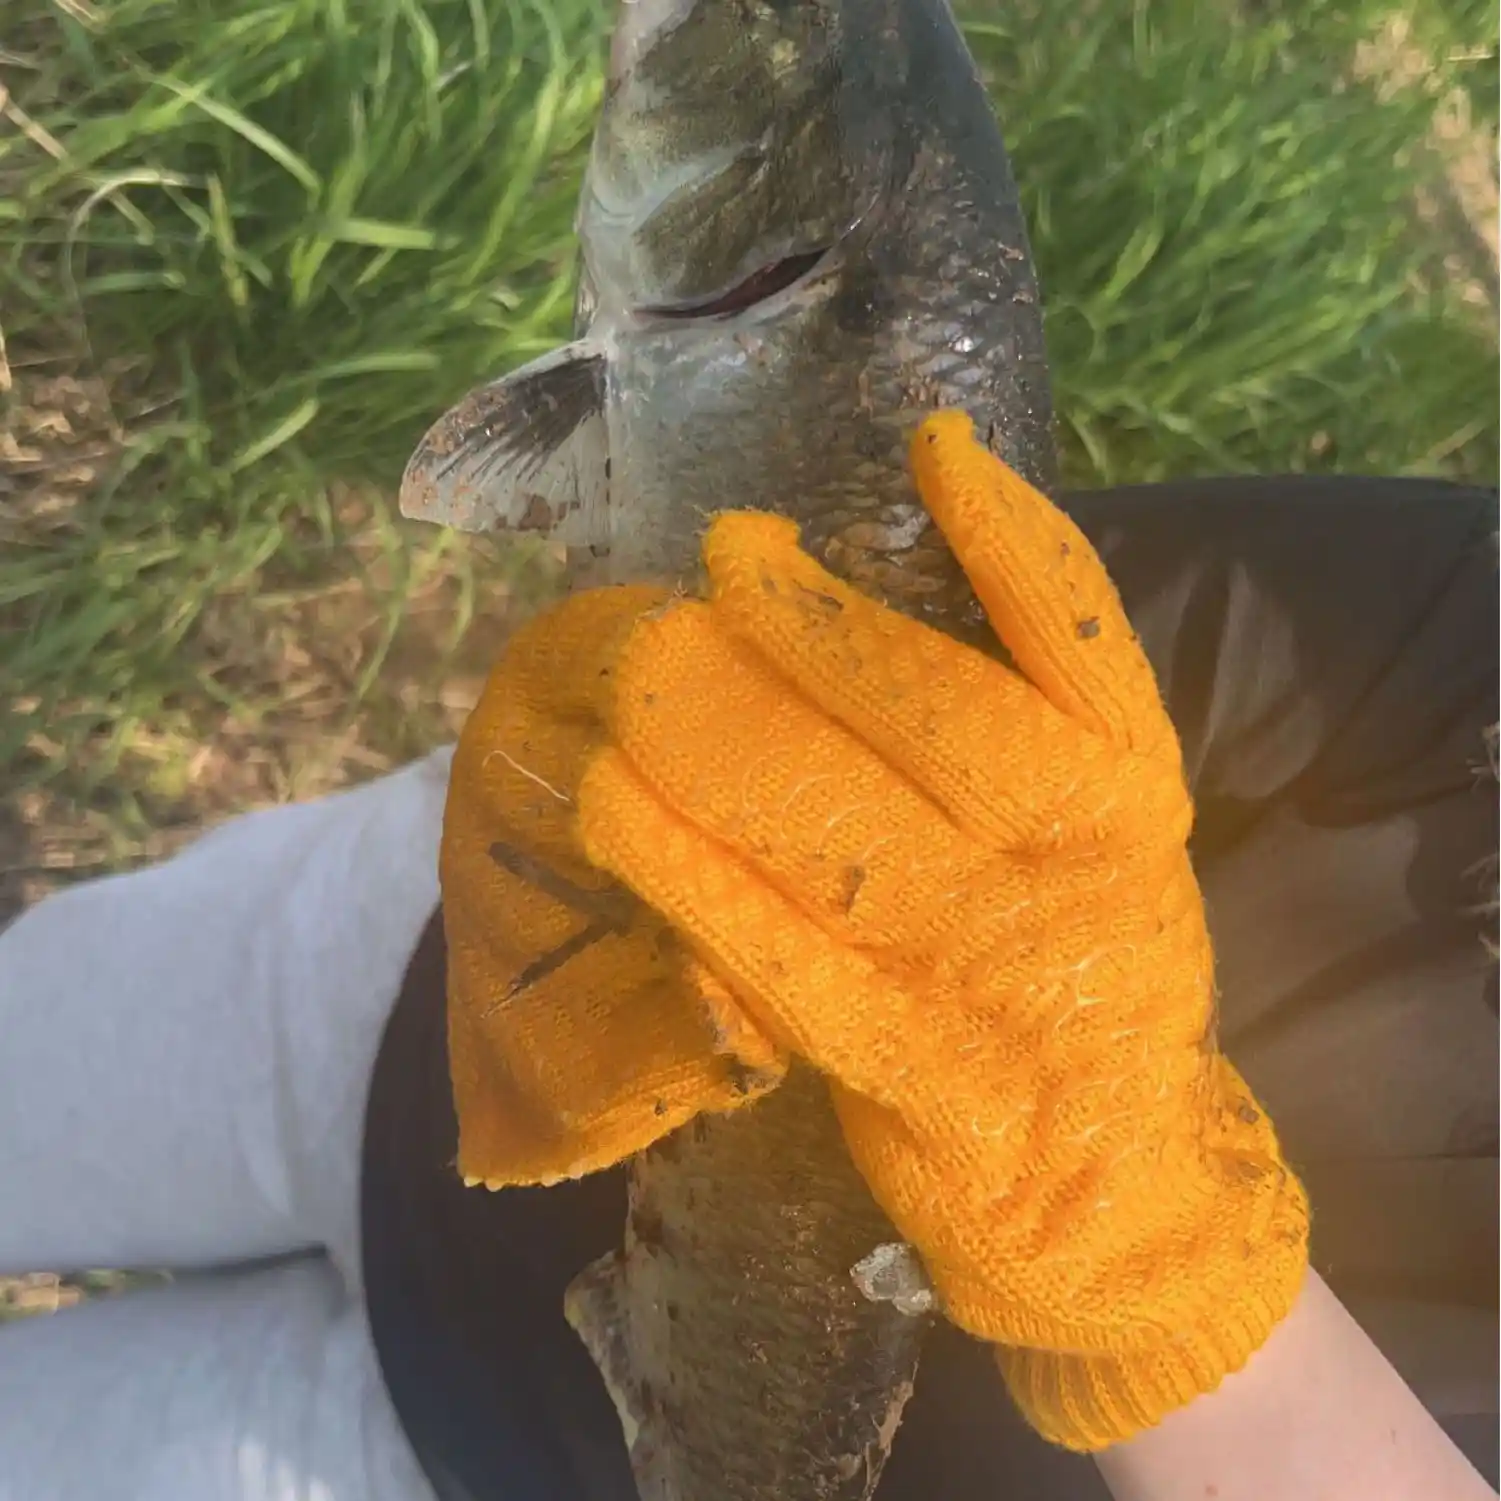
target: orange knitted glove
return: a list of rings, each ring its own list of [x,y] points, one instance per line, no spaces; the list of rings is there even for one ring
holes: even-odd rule
[[[1211,952],[1185,843],[1192,818],[1174,734],[1106,574],[1084,538],[1058,511],[975,444],[966,418],[944,415],[923,425],[912,453],[919,486],[1021,673],[861,598],[798,550],[795,528],[769,516],[724,515],[705,540],[709,601],[662,603],[646,590],[582,595],[513,644],[459,745],[445,833],[442,880],[452,961],[450,1034],[464,1173],[492,1183],[550,1180],[618,1160],[699,1109],[731,1108],[798,1051],[829,1075],[851,1151],[892,1220],[920,1252],[952,1320],[996,1344],[1009,1385],[1030,1420],[1053,1440],[1086,1450],[1124,1439],[1240,1366],[1292,1304],[1306,1264],[1307,1206],[1266,1121],[1214,1044]],[[590,870],[612,872],[681,937],[664,950],[662,922],[615,891],[598,910],[556,882],[556,870],[598,902],[606,882]]]
[[[578,797],[586,853],[667,918],[764,1032],[829,1075],[852,1155],[893,1222],[919,1251],[951,1320],[1003,1348],[1000,1364],[1027,1418],[1052,1440],[1081,1449],[1103,1447],[1150,1425],[1241,1366],[1293,1304],[1306,1267],[1307,1206],[1267,1121],[1215,1044],[1212,958],[1200,895],[1185,846],[1193,819],[1175,734],[1111,582],[1086,539],[1059,511],[973,441],[969,419],[950,413],[927,421],[912,445],[920,494],[960,561],[1019,672],[864,598],[799,551],[794,525],[758,514],[721,516],[704,543],[710,595],[641,620],[614,665],[609,744],[592,759]]]
[[[675,940],[665,922],[585,863],[573,803],[587,759],[602,744],[612,662],[636,618],[665,597],[647,588],[617,588],[576,595],[514,636],[462,734],[452,765],[440,859],[448,963],[450,1067],[459,1129],[458,1168],[469,1184],[551,1183],[614,1165],[704,1110],[728,1110],[779,1082],[786,1063],[723,997],[723,989]]]

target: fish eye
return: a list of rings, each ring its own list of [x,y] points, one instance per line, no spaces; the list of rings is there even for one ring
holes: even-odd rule
[[[788,289],[815,269],[826,257],[830,248],[826,246],[784,257],[759,268],[731,289],[712,298],[691,303],[650,306],[639,309],[641,313],[658,318],[680,320],[723,317],[744,311]]]

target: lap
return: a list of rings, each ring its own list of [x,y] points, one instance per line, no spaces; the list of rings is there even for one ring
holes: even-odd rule
[[[376,1364],[363,1308],[324,1257],[313,1256],[259,1270],[198,1276],[181,1283],[113,1298],[0,1327],[0,1501],[309,1501],[431,1501],[432,1495],[398,1423]]]
[[[358,1173],[366,1095],[381,1033],[417,935],[437,899],[436,854],[447,777],[447,754],[441,753],[353,792],[234,819],[161,866],[68,890],[37,905],[0,934],[0,1141],[0,1271],[107,1265],[198,1266],[324,1246],[351,1283],[358,1283]]]

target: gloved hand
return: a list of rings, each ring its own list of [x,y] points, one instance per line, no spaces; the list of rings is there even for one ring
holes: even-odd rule
[[[1192,820],[1175,734],[1104,568],[1073,524],[974,442],[967,418],[944,414],[925,423],[912,445],[917,484],[1019,672],[863,598],[800,552],[792,525],[760,514],[721,516],[704,542],[709,599],[671,601],[605,590],[587,652],[565,651],[536,679],[539,722],[582,716],[590,728],[580,753],[549,762],[561,855],[580,883],[616,877],[682,941],[648,995],[627,1003],[627,945],[656,930],[641,909],[579,969],[584,988],[500,1001],[537,939],[480,958],[484,933],[527,929],[499,905],[519,893],[492,880],[488,918],[465,886],[481,826],[517,826],[515,782],[462,769],[541,744],[499,735],[482,710],[460,747],[444,843],[449,932],[468,957],[454,973],[454,1066],[467,1172],[496,1183],[585,1170],[633,1150],[689,1109],[733,1106],[737,1078],[772,1083],[787,1052],[803,1055],[828,1076],[852,1155],[884,1209],[921,1255],[950,1319],[998,1347],[1003,1373],[1025,1414],[1048,1438],[1081,1450],[1106,1446],[1150,1425],[1241,1366],[1293,1304],[1306,1266],[1307,1204],[1265,1118],[1215,1044],[1212,954],[1186,843]],[[525,1149],[514,1131],[479,1135],[485,1081],[518,1073],[556,1078]],[[547,942],[577,933],[583,922],[552,907]]]
[[[667,922],[587,864],[580,842],[576,807],[579,780],[604,743],[613,665],[632,626],[667,597],[649,588],[627,587],[579,593],[533,621],[511,639],[460,739],[451,770],[439,864],[448,955],[450,1068],[459,1127],[458,1168],[469,1184],[553,1183],[612,1166],[703,1111],[732,1109],[780,1081],[786,1059],[747,1024],[712,975],[678,942]]]

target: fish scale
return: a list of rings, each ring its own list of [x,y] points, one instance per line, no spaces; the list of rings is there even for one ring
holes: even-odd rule
[[[773,1095],[730,1115],[700,1117],[632,1162],[625,1245],[574,1282],[565,1311],[597,1361],[622,1417],[642,1501],[761,1501],[772,1497],[814,1501],[862,1501],[873,1493],[913,1381],[927,1320],[865,1297],[850,1270],[894,1235],[844,1150],[827,1090],[813,1072],[797,1068]]]
[[[617,15],[604,100],[579,205],[581,269],[573,343],[478,389],[436,423],[408,463],[400,500],[405,513],[469,530],[543,530],[568,547],[575,583],[646,580],[692,585],[703,524],[716,510],[754,508],[794,517],[808,550],[857,587],[952,634],[998,651],[963,575],[919,504],[905,462],[912,426],[936,406],[968,410],[994,451],[1040,488],[1052,485],[1051,411],[1038,294],[1014,179],[979,75],[944,0],[631,0]],[[930,1321],[920,1269],[850,1163],[824,1081],[797,1065],[778,1089],[730,1115],[701,1117],[633,1159],[623,1245],[573,1284],[566,1308],[616,1402],[642,1501],[864,1501],[876,1494]]]

